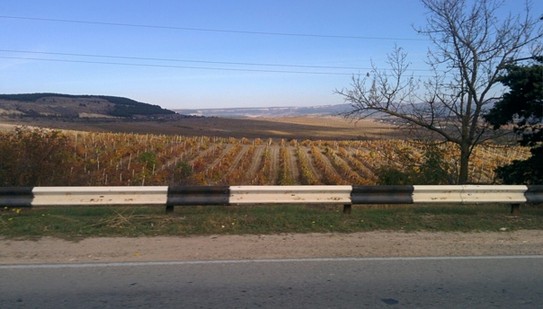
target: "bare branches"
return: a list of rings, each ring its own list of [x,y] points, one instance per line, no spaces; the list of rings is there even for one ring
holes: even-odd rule
[[[372,63],[372,71],[365,76],[353,76],[350,87],[335,91],[336,93],[344,97],[345,101],[351,104],[353,109],[348,116],[367,117],[377,113],[384,113],[393,115],[402,116],[401,109],[402,104],[411,102],[419,83],[411,76],[405,77],[409,65],[406,60],[408,55],[400,48],[396,47],[392,53],[388,55],[387,62],[391,69],[388,71],[380,70]]]
[[[529,16],[529,5],[527,1],[524,15],[509,16],[501,20],[497,18],[497,11],[502,3],[498,0],[467,1],[463,0],[421,0],[428,13],[426,26],[416,30],[430,39],[434,46],[428,53],[427,63],[434,72],[433,77],[423,81],[417,80],[407,74],[409,65],[406,52],[401,48],[395,47],[388,57],[389,71],[384,71],[372,66],[371,73],[363,77],[354,76],[350,88],[335,91],[353,106],[347,116],[365,118],[376,114],[391,116],[402,120],[406,123],[436,133],[446,140],[457,144],[461,151],[459,182],[463,184],[468,178],[468,163],[471,152],[476,145],[491,137],[487,132],[488,127],[481,120],[486,105],[490,105],[499,94],[498,78],[512,58],[527,57],[530,52],[543,50],[540,43],[543,36],[543,23]]]

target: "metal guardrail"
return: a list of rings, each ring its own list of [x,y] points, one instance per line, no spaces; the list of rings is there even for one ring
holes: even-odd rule
[[[133,186],[115,187],[0,187],[0,207],[19,207],[77,205],[150,205],[165,206],[167,210],[173,210],[173,206],[196,205],[236,205],[259,204],[345,204],[344,212],[350,212],[351,204],[427,204],[452,203],[467,204],[496,203],[517,205],[525,203],[543,203],[543,185],[528,186],[520,185],[468,185],[438,186],[422,185],[409,186],[400,186],[157,186],[137,187]]]

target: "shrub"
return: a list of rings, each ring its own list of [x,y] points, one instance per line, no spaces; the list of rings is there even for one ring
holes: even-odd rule
[[[67,185],[72,183],[76,177],[73,167],[77,166],[77,160],[74,154],[73,146],[67,137],[59,131],[40,129],[30,129],[22,127],[18,127],[13,131],[4,133],[0,133],[0,186],[35,186],[58,185]]]
[[[449,172],[450,169],[448,165],[444,160],[442,151],[436,145],[428,145],[424,151],[424,160],[422,163],[406,160],[402,161],[402,166],[398,167],[384,166],[377,170],[376,174],[379,180],[379,184],[386,185],[410,185],[414,184],[423,185],[442,185],[452,183],[454,178]]]

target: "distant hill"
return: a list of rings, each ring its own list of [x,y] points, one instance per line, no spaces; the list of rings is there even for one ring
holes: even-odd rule
[[[50,93],[34,93],[30,94],[0,94],[0,116],[19,117],[38,117],[72,119],[83,118],[166,118],[177,114],[174,111],[168,110],[156,105],[149,104],[122,97],[94,95],[73,95]]]
[[[178,113],[184,115],[210,117],[241,118],[249,118],[260,117],[264,118],[283,117],[314,116],[342,116],[354,110],[351,104],[334,104],[336,105],[298,106],[268,107],[209,108],[189,109],[173,109]],[[428,109],[427,103],[417,103],[413,104],[404,104],[400,106],[400,111],[407,113],[414,113],[416,109],[419,113]],[[394,122],[395,121],[401,121],[392,116],[383,113],[367,111],[363,114],[371,118]],[[446,118],[451,116],[450,110],[444,106],[437,106],[434,116]],[[493,101],[483,107],[484,113],[494,105]],[[361,117],[361,114],[356,115]]]
[[[349,111],[351,108],[351,104],[338,104],[336,105],[313,106],[307,107],[257,107],[253,108],[249,107],[245,108],[220,108],[198,109],[176,109],[175,111],[181,114],[187,115],[211,117],[213,116],[218,117],[273,117],[296,116],[333,116],[342,114]]]
[[[353,108],[351,104],[337,104],[333,105],[329,105],[302,107],[263,107],[231,108],[175,109],[175,111],[181,114],[194,116],[235,118],[246,117],[271,117],[324,116],[333,116],[344,115],[352,111]],[[420,113],[428,109],[427,103],[416,103],[414,104],[403,104],[399,109],[404,113]],[[395,121],[394,117],[383,113],[366,111],[365,115],[375,118],[387,121]],[[450,110],[444,106],[436,108],[434,116],[441,117],[450,117]],[[483,111],[486,111],[494,105],[491,101],[488,105],[484,106]]]

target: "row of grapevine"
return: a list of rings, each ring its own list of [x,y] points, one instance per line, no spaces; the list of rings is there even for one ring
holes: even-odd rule
[[[239,185],[244,184],[244,181],[251,177],[247,177],[247,174],[251,174],[249,172],[253,163],[253,158],[255,158],[255,153],[257,149],[257,144],[248,145],[248,149],[244,151],[240,152],[237,162],[239,163],[236,168],[232,167],[230,171],[226,175],[223,179],[225,183],[232,185]]]
[[[283,185],[300,184],[312,185],[323,184],[335,185],[344,184],[377,184],[376,172],[382,167],[400,167],[423,161],[426,144],[401,140],[345,141],[293,140],[273,140],[153,135],[66,132],[71,144],[74,161],[65,172],[79,176],[66,179],[74,179],[72,185],[154,185],[177,184]],[[485,144],[474,149],[471,164],[471,181],[477,183],[491,183],[495,181],[494,169],[515,159],[526,159],[529,155],[528,149],[516,146],[508,147]],[[458,150],[451,144],[446,143],[438,145],[444,154],[444,159],[454,174]]]
[[[299,145],[297,145],[296,150],[296,154],[298,159],[300,172],[301,176],[301,184],[306,185],[316,185],[320,183],[320,181],[316,175],[316,173],[312,167],[312,166],[307,155],[307,151]]]
[[[297,182],[293,176],[293,172],[292,169],[294,168],[291,163],[292,163],[290,159],[291,157],[290,153],[285,141],[281,139],[280,148],[280,161],[279,166],[280,170],[279,177],[279,185],[293,185]]]
[[[315,165],[322,174],[322,180],[324,184],[331,185],[335,185],[348,184],[348,181],[341,177],[338,173],[332,166],[322,153],[320,148],[315,145],[311,147],[311,153],[314,159]]]
[[[352,184],[363,184],[367,183],[366,179],[365,179],[354,169],[350,166],[346,160],[339,155],[336,151],[331,149],[327,147],[325,152],[334,167],[342,177]]]

